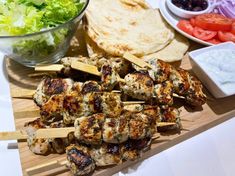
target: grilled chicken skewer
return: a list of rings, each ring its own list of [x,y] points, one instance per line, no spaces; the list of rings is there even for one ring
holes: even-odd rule
[[[141,156],[142,152],[148,149],[151,144],[151,139],[147,138],[146,139],[136,140],[129,140],[122,144],[110,144],[104,143],[99,146],[93,147],[77,144],[72,144],[66,148],[67,160],[63,160],[50,162],[35,166],[31,168],[26,169],[26,173],[29,175],[36,174],[40,174],[49,170],[59,168],[63,166],[67,166],[70,170],[73,175],[86,175],[93,172],[96,166],[100,167],[120,164],[124,161],[129,160],[134,160]]]
[[[111,65],[117,72],[119,75],[123,76],[127,74],[131,66],[129,62],[124,59],[120,58],[112,58],[108,59],[103,57],[100,57],[94,54],[89,58],[81,56],[77,57],[66,57],[61,59],[61,64],[57,64],[45,65],[37,66],[35,67],[35,71],[59,72],[63,75],[74,78],[73,77],[78,74],[73,74],[78,72],[78,69],[77,71],[76,64],[73,64],[77,62],[91,65],[99,67],[98,68],[98,70],[101,70],[102,65],[107,64]]]
[[[136,70],[142,70],[139,68],[144,68],[148,72],[150,76],[154,81],[156,83],[161,83],[167,80],[168,80],[172,81],[174,90],[174,93],[184,97],[187,103],[194,106],[199,106],[203,105],[206,101],[206,96],[203,92],[203,87],[201,83],[198,79],[191,75],[187,71],[182,69],[178,69],[176,70],[173,66],[158,59],[159,60],[150,60],[148,64],[144,61],[130,54],[126,53],[123,57],[138,66]]]

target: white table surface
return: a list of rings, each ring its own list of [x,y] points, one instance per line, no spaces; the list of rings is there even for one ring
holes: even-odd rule
[[[117,174],[120,176],[153,176],[157,175],[162,176],[234,176],[235,160],[235,118],[230,120],[203,133],[181,143],[152,157],[129,168]],[[0,96],[0,131],[9,131],[15,129],[13,117],[11,99],[10,101],[9,85],[6,77],[3,60],[3,55],[0,53]],[[8,143],[14,143],[15,141],[0,142],[0,176],[18,176],[22,175],[19,156],[19,151],[16,149],[7,149]],[[153,7],[157,7],[157,2],[160,0],[147,0]]]

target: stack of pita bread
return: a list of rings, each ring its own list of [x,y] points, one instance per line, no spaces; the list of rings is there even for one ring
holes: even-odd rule
[[[188,50],[189,44],[188,40],[174,31],[164,20],[161,16],[159,11],[150,7],[144,0],[91,0],[88,8],[86,12],[86,18],[84,23],[84,27],[86,32],[86,41],[89,55],[97,54],[98,55],[109,58],[118,57],[122,57],[125,52],[128,52],[136,56],[145,60],[154,59],[160,59],[169,62],[180,61],[187,50]]]

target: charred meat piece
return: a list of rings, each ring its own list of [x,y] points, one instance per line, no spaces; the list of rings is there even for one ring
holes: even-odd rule
[[[67,159],[69,163],[69,166],[70,170],[74,176],[79,176],[88,174],[94,171],[95,167],[95,163],[91,156],[90,155],[87,147],[81,146],[70,145],[70,146],[66,148]]]
[[[168,81],[166,81],[160,84],[155,85],[154,90],[154,94],[155,92],[156,99],[159,104],[172,105],[173,103],[173,86],[172,82]]]
[[[188,91],[190,86],[189,81],[189,73],[185,70],[181,69],[175,70],[177,69],[172,69],[171,76],[170,74],[170,79],[173,83],[174,88],[174,92],[179,95],[185,95]]]
[[[144,72],[134,72],[136,73],[129,74],[124,78],[125,82],[121,82],[120,85],[120,87],[123,93],[128,95],[133,98],[141,100],[148,100],[152,98],[153,96],[154,89],[154,85],[153,80],[149,77],[148,73]]]
[[[29,137],[28,136],[27,142],[30,150],[34,153],[40,155],[44,155],[51,151],[50,139],[36,139],[35,137],[35,133],[38,129],[45,128],[46,128],[46,125],[43,124],[40,118],[37,119],[36,120],[26,123],[24,126],[27,133]]]
[[[92,93],[88,93],[84,95],[83,96],[83,112],[84,116],[86,116],[96,113],[101,113],[102,111],[102,104],[101,106],[102,100],[102,96],[101,98],[102,93],[90,92]]]
[[[181,129],[182,125],[181,124],[180,115],[180,111],[176,108],[174,107],[162,106],[160,112],[160,117],[159,122],[173,122],[176,124],[174,125],[159,127],[157,127],[157,130],[161,132],[172,130],[177,130],[177,131]]]
[[[69,91],[72,89],[73,85],[73,81],[70,79],[53,78],[47,77],[45,79],[44,77],[38,86],[34,95],[33,98],[35,102],[38,106],[41,106],[48,101],[49,98],[53,95],[64,93],[70,92]]]
[[[150,122],[148,116],[142,113],[134,113],[136,114],[132,114],[129,121],[129,138],[137,140],[138,139],[142,139],[147,137],[152,136],[152,131],[150,127]]]
[[[90,154],[91,156],[95,161],[96,166],[106,166],[120,164],[122,162],[122,158],[121,149],[120,145],[116,144],[111,144],[103,143],[102,145],[95,147],[94,147],[90,150]]]
[[[108,64],[104,64],[101,69],[101,80],[102,90],[106,91],[110,91],[113,90],[116,85],[117,85],[120,78],[117,72]]]
[[[148,149],[151,143],[151,138],[146,138],[137,140],[130,139],[121,145],[121,151],[123,160],[134,160],[140,157],[142,152],[143,151]]]
[[[187,94],[186,93],[185,99],[186,97],[186,102],[191,105],[194,106],[201,106],[206,103],[206,99],[207,99],[205,94],[203,92],[203,86],[201,82],[195,77],[191,75],[190,74],[190,79],[189,84],[190,82],[190,87]]]
[[[119,117],[123,109],[123,104],[121,100],[121,94],[112,92],[103,92],[102,95],[102,102],[101,107],[102,105],[102,111],[106,116],[111,118],[115,118]]]
[[[157,123],[156,123],[157,121],[160,117],[160,108],[157,106],[150,106],[146,105],[145,107],[144,105],[144,110],[141,112],[146,115],[148,119],[151,131],[151,134],[154,134],[157,130]]]
[[[65,124],[74,124],[75,119],[83,115],[84,115],[84,106],[82,97],[77,91],[73,91],[64,96],[63,107],[63,120]]]
[[[97,145],[101,143],[102,141],[102,128],[104,121],[104,114],[93,114],[95,115],[88,116],[84,116],[75,120],[75,125],[74,123],[75,129],[75,137],[80,141],[86,144],[92,144]]]
[[[95,92],[101,92],[101,86],[95,81],[86,81],[82,86],[81,94],[82,93],[84,95],[88,93]]]
[[[48,101],[41,107],[40,111],[41,119],[43,123],[50,123],[64,119],[63,118],[63,106],[64,96],[63,94],[59,94],[57,95],[52,95]]]
[[[82,91],[82,87],[84,83],[82,82],[74,82],[72,89],[72,91],[76,91],[79,95]]]
[[[120,118],[106,118],[104,122],[103,129],[103,134],[102,132],[103,140],[103,141],[108,143],[112,143],[116,144],[121,143],[127,140],[129,135],[128,120],[125,116],[120,116]]]
[[[155,59],[150,61],[150,65],[154,68],[149,70],[148,71],[150,76],[154,81],[156,83],[161,83],[167,80],[169,80],[170,73],[173,67],[169,64],[159,59],[157,60],[156,61]]]

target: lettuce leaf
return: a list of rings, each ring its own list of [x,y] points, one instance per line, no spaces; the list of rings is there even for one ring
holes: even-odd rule
[[[42,30],[57,26],[64,23],[73,18],[79,13],[84,5],[84,3],[81,3],[80,0],[7,0],[4,2],[0,0],[0,35],[20,35],[38,32]]]
[[[81,4],[79,0],[74,1],[76,0],[44,0],[46,1],[45,12],[43,20],[45,25],[48,26],[55,26],[59,24],[62,24],[71,19],[75,17],[79,12],[82,8],[84,4],[82,2]]]
[[[42,21],[41,20],[44,14],[43,12],[36,9],[35,7],[31,6],[27,6],[11,2],[6,5],[1,5],[0,24],[0,35],[19,35],[31,33],[40,31],[43,27],[44,25]]]

